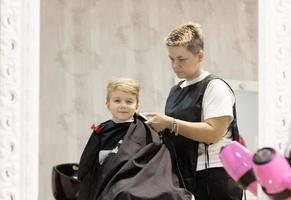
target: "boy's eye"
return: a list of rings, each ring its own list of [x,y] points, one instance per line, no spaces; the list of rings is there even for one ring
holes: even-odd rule
[[[119,99],[115,99],[113,102],[119,103],[121,101]]]
[[[125,103],[129,104],[133,104],[133,101],[128,101]]]

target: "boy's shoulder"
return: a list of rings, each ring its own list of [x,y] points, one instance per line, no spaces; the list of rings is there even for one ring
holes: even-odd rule
[[[111,120],[106,120],[108,121],[103,122],[98,125],[97,126],[94,122],[91,126],[91,128],[95,134],[97,134],[101,133],[104,129],[105,128],[106,130],[106,127],[112,127],[114,124],[115,123]]]
[[[115,131],[119,131],[128,129],[131,123],[132,122],[116,123],[112,120],[108,120],[104,122],[103,122],[98,125],[94,124],[92,124],[91,128],[93,131],[93,133],[98,134],[110,132]]]

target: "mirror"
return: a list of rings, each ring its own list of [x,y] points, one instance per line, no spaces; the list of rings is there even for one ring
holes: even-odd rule
[[[205,50],[206,54],[204,63],[205,69],[222,77],[235,87],[236,91],[239,127],[249,147],[254,149],[257,145],[258,121],[258,109],[257,78],[258,74],[257,35],[257,2],[241,0],[237,1],[170,1],[166,3],[162,1],[96,1],[92,0],[84,1],[45,0],[41,2],[40,79],[40,130],[40,176],[39,199],[46,199],[52,198],[50,183],[51,169],[53,165],[69,162],[77,162],[91,132],[90,127],[92,123],[100,123],[110,117],[105,104],[105,89],[107,81],[114,76],[125,76],[133,78],[139,81],[141,85],[140,104],[140,111],[163,111],[167,95],[175,80],[163,40],[169,30],[179,24],[189,21],[195,21],[201,23],[205,37]]]

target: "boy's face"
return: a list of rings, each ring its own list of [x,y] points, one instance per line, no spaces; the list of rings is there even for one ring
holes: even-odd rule
[[[138,105],[136,96],[130,93],[121,91],[119,90],[114,90],[116,91],[112,91],[106,104],[108,109],[111,113],[113,118],[114,118],[120,121],[125,121],[131,119],[138,108]]]

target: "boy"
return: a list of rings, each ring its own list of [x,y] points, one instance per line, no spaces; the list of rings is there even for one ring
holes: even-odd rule
[[[109,82],[107,89],[107,106],[112,115],[112,119],[105,122],[97,126],[93,126],[94,131],[82,155],[79,167],[78,178],[81,179],[78,200],[130,200],[134,199],[151,200],[189,200],[194,198],[191,193],[178,185],[178,179],[172,170],[171,156],[165,145],[161,143],[161,141],[157,133],[152,130],[146,125],[145,120],[141,115],[135,113],[138,108],[139,85],[131,79],[118,78]]]
[[[133,120],[133,116],[137,110],[139,105],[139,92],[140,88],[138,83],[131,79],[127,78],[117,78],[110,80],[107,86],[107,93],[106,104],[109,111],[112,115],[112,119],[102,123],[96,127],[95,125],[92,126],[93,132],[82,154],[79,167],[78,177],[81,181],[79,197],[78,199],[93,199],[95,194],[94,193],[97,182],[96,177],[97,172],[101,165],[105,162],[107,157],[115,155],[118,151],[118,147],[122,142],[122,140]]]
[[[97,130],[105,128],[102,132],[102,143],[101,148],[102,148],[99,152],[99,163],[102,164],[106,157],[111,153],[117,153],[118,149],[118,145],[122,143],[122,139],[127,131],[130,124],[133,120],[133,114],[137,111],[138,107],[139,97],[139,85],[134,80],[126,78],[117,78],[112,80],[108,83],[107,90],[107,95],[106,104],[109,111],[112,115],[112,119],[102,124]],[[96,130],[94,134],[99,134]]]

